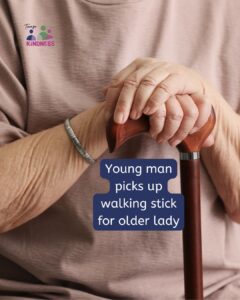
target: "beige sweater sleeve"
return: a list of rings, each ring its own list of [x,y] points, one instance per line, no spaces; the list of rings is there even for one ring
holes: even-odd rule
[[[221,96],[210,88],[209,91],[209,95],[215,109],[216,117],[217,120],[214,131],[215,139],[215,143],[212,147],[204,149],[202,152],[202,159],[205,166],[208,171],[220,197],[224,204],[226,211],[232,220],[240,223],[240,117]]]

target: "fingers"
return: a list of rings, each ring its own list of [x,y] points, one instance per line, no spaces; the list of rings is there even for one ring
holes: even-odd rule
[[[130,74],[134,72],[137,68],[139,64],[139,62],[137,62],[137,59],[123,69],[115,76],[113,78],[109,85],[105,86],[103,90],[104,96],[105,94],[106,106],[106,113],[107,119],[113,113],[116,103],[121,91],[123,80]]]
[[[159,68],[160,67],[158,67],[145,74],[146,75],[142,78],[140,83],[136,91],[135,96],[133,100],[133,103],[130,116],[132,119],[136,119],[140,118],[143,112],[143,110],[148,100],[158,84],[163,80],[169,75],[169,73],[163,69],[160,73]]]
[[[172,137],[174,136],[180,125],[183,117],[183,111],[176,97],[170,97],[168,101],[166,103],[166,116],[164,125],[163,129],[158,135],[156,139],[158,143],[161,143],[168,140]]]
[[[149,132],[152,137],[152,138],[156,139],[157,135],[162,131],[164,126],[166,115],[166,105],[164,104],[162,104],[156,112],[151,116],[150,116],[149,120],[150,124],[150,130]]]
[[[142,79],[144,78],[145,74],[149,72],[154,66],[153,64],[149,64],[144,67],[143,65],[140,69],[133,72],[125,78],[122,84],[122,88],[116,104],[114,115],[114,118],[115,122],[119,123],[123,123],[128,119],[133,102],[135,95],[136,92]]]
[[[169,97],[177,95],[186,94],[190,94],[200,92],[198,93],[202,92],[202,86],[198,81],[193,79],[189,80],[189,76],[183,74],[173,73],[172,74],[158,84],[148,101],[143,111],[145,114],[150,115],[154,113],[157,109],[159,105],[160,105],[169,99]]]
[[[193,128],[198,118],[199,114],[198,108],[192,99],[189,95],[180,95],[176,97],[178,101],[181,106],[183,113],[183,117],[180,125],[178,129],[174,135],[169,141],[169,142],[171,146],[175,146],[183,141],[188,135]]]
[[[151,58],[145,59],[137,59],[131,64],[125,68],[115,76],[110,84],[103,89],[105,96],[108,92],[108,89],[115,88],[121,88],[120,94],[114,92],[111,97],[108,97],[109,106],[115,106],[114,118],[115,122],[119,123],[123,123],[127,120],[129,116],[131,110],[131,117],[135,119],[139,118],[146,103],[146,102],[156,86],[159,82],[167,77],[169,74],[163,71],[159,72],[159,67],[164,68],[162,67],[169,64],[162,62],[156,62],[156,60]],[[152,73],[153,69],[158,69],[158,72],[156,71]],[[153,74],[148,76],[145,76],[148,74]],[[118,97],[115,96],[118,94]]]
[[[212,106],[210,102],[205,95],[204,95],[197,93],[193,93],[191,96],[198,109],[199,112],[198,119],[197,119],[193,129],[191,132],[192,133],[196,131],[202,127],[208,120],[210,116],[212,108]]]
[[[195,103],[190,95],[178,95],[175,97],[171,97],[167,100],[165,104],[162,104],[156,112],[150,116],[150,135],[159,143],[168,141],[171,146],[175,146],[182,142],[193,130],[195,128],[201,124],[199,128],[194,130],[196,131],[200,129],[207,121],[211,112],[211,106],[205,105],[205,102],[199,97],[198,101],[198,105]],[[204,143],[203,147],[207,147],[211,146],[214,142],[213,137],[210,135],[208,139]],[[201,114],[205,114],[205,116],[201,116]],[[201,123],[204,121],[205,123]]]
[[[120,93],[119,97],[117,101],[114,114],[114,118],[115,122],[121,124],[125,122],[128,118],[132,104],[135,93],[138,85],[138,80],[136,79],[132,79],[135,74],[128,77],[128,78],[124,80],[123,86]]]
[[[115,75],[112,79],[109,85],[109,87],[117,87],[121,86],[126,77],[130,74],[134,72],[137,68],[139,64],[136,59],[130,64],[128,65]]]
[[[168,63],[156,63],[156,60],[150,59],[145,60],[137,59],[125,68],[115,76],[109,86],[104,89],[106,104],[106,108],[109,116],[114,113],[114,118],[115,122],[121,124],[126,122],[129,116],[133,119],[138,119],[143,113],[149,115],[150,119],[150,135],[160,143],[168,140],[170,145],[175,146],[180,143],[190,134],[200,129],[207,121],[211,112],[211,106],[204,95],[204,90],[202,81],[192,73],[176,65],[174,70]],[[214,142],[211,137],[204,142],[209,145]]]

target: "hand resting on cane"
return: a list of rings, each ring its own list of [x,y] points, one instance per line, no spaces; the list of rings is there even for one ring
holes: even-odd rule
[[[198,131],[207,121],[210,115],[212,106],[214,107],[217,117],[217,125],[205,142],[203,146],[207,147],[214,146],[203,151],[203,160],[219,194],[223,201],[227,212],[234,221],[240,222],[240,185],[239,172],[236,172],[236,164],[239,164],[238,171],[240,168],[240,147],[239,143],[240,137],[240,117],[230,107],[218,92],[205,80],[195,71],[184,66],[166,62],[161,62],[154,58],[138,58],[118,73],[104,90],[106,98],[107,109],[110,115],[114,113],[114,118],[115,122],[120,124],[125,123],[129,117],[135,120],[141,117],[142,113],[148,115],[150,119],[150,135],[159,143],[168,142],[171,146],[175,146],[182,142],[188,134]],[[229,155],[227,147],[223,146],[231,144],[231,155],[232,159],[230,163],[226,159]],[[228,176],[229,181],[223,183],[222,176]],[[235,163],[235,168],[231,167]]]

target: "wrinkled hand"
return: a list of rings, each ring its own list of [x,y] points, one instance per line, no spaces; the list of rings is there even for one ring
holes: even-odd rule
[[[104,90],[106,101],[106,107],[109,115],[114,114],[114,118],[115,122],[121,124],[126,122],[129,117],[136,120],[141,117],[142,114],[149,115],[150,121],[150,134],[158,143],[169,142],[170,146],[175,146],[185,139],[187,135],[198,131],[207,121],[210,115],[212,106],[206,94],[204,82],[200,75],[193,70],[180,65],[166,62],[161,62],[154,58],[138,58],[118,73]],[[203,146],[211,146],[214,142],[213,135],[209,135]]]

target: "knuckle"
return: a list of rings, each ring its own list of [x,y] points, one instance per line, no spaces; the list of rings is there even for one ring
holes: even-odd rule
[[[132,87],[136,88],[139,84],[137,80],[138,79],[132,78],[127,78],[129,79],[125,79],[123,84],[125,88],[126,87],[129,88],[129,87],[132,88]]]
[[[185,117],[193,119],[197,119],[199,115],[199,111],[196,109],[192,109],[188,111],[187,112],[185,115]]]
[[[113,77],[110,83],[110,86],[115,86],[120,84],[121,82],[120,78],[116,77]]]
[[[144,56],[143,58],[142,56],[142,60],[147,61],[145,62],[149,61],[147,62],[152,61],[150,62],[155,61],[156,61],[156,58],[148,56]]]
[[[146,77],[142,79],[141,84],[141,85],[146,86],[156,86],[157,83],[155,79],[150,76],[146,76]]]
[[[210,103],[206,101],[202,100],[201,102],[200,100],[199,106],[200,104],[201,108],[203,108],[207,110],[210,110],[212,106],[211,103]]]
[[[152,57],[146,57],[144,58],[145,62],[150,63],[154,63],[158,61],[156,58]]]
[[[160,109],[155,113],[155,117],[157,118],[161,118],[160,119],[166,118],[166,110],[164,109]]]
[[[158,62],[159,66],[160,67],[166,69],[172,64],[166,61],[164,61],[162,60]]]
[[[144,58],[142,57],[137,57],[133,62],[137,65],[139,65],[143,63],[144,62]]]
[[[118,112],[123,111],[125,111],[126,107],[127,101],[119,101],[116,107],[116,109]]]
[[[153,57],[139,57],[135,59],[134,62],[137,66],[142,65],[148,64],[151,63],[155,63],[159,61],[155,58]]]
[[[167,83],[163,82],[161,83],[156,87],[160,89],[161,89],[165,92],[170,95],[172,95],[172,93]]]
[[[179,112],[172,112],[168,114],[168,119],[172,120],[173,121],[181,121],[183,117],[183,114]]]

